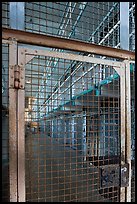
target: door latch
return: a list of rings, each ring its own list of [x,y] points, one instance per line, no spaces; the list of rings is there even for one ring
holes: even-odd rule
[[[128,187],[129,185],[129,164],[127,163],[128,164],[121,165],[121,185],[119,186],[124,187]]]
[[[100,167],[100,188],[117,187],[128,187],[129,183],[129,164],[120,165],[118,164],[114,164],[110,165],[104,165]]]

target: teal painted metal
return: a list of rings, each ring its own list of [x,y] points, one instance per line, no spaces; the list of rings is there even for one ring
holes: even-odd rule
[[[109,84],[110,83],[114,80],[120,77],[119,76],[118,74],[113,74],[115,75],[112,75],[103,80],[98,84],[102,85]]]
[[[84,95],[96,89],[92,86],[91,88],[84,91],[77,95],[73,97],[72,98],[72,99],[76,99],[83,95]]]
[[[130,66],[130,70],[131,72],[135,71],[135,64],[131,63]]]
[[[85,90],[79,94],[73,97],[72,98],[72,99],[63,104],[58,106],[59,107],[54,109],[49,113],[55,113],[57,111],[62,110],[64,109],[60,109],[66,105],[70,105],[72,106],[70,107],[75,106],[75,100],[79,98],[80,98],[80,97],[92,92],[93,91],[95,91],[95,95],[98,96],[101,94],[101,86],[111,83],[113,82],[111,81],[118,79],[119,77],[119,76],[116,72],[116,74],[110,76],[98,83],[98,85],[93,86],[86,90]],[[130,64],[130,71],[133,72],[135,68],[135,65],[134,64]]]

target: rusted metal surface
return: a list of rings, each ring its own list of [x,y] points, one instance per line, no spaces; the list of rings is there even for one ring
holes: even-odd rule
[[[17,105],[16,101],[17,93],[15,89],[14,91],[14,87],[12,83],[12,82],[14,79],[14,74],[13,76],[14,69],[12,69],[13,67],[17,62],[17,43],[14,41],[11,42],[13,43],[9,45],[9,170],[10,188],[10,202],[17,202],[17,162],[17,113]]]
[[[120,183],[120,177],[119,179],[120,175],[120,167],[118,163],[117,165],[115,164],[113,165],[109,165],[109,167],[106,165],[100,167],[100,184],[101,188],[108,187],[108,186],[111,187],[119,187]]]
[[[113,165],[108,165],[110,166],[105,165],[100,167],[100,184],[101,188],[106,187],[128,187],[129,185],[129,164],[119,165],[120,164],[115,164]]]
[[[48,35],[36,34],[28,32],[11,29],[6,28],[2,28],[2,38],[8,40],[6,39],[12,38],[16,38],[19,43],[24,43],[29,44],[43,46],[47,46],[62,49],[66,49],[70,50],[87,52],[91,53],[96,54],[123,59],[135,59],[135,53],[130,51],[122,50],[114,48],[102,46],[90,43],[83,42],[74,40],[70,40],[57,37],[49,36]]]

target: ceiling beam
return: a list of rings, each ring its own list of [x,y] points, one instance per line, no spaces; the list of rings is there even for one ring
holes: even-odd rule
[[[9,38],[14,38],[20,43],[35,45],[44,46],[55,48],[71,50],[76,51],[87,52],[89,53],[101,55],[111,57],[122,59],[136,60],[135,59],[135,54],[134,52],[120,49],[108,47],[100,45],[90,43],[86,42],[82,42],[78,40],[67,39],[65,38],[46,35],[33,33],[19,30],[6,28],[2,28],[2,39],[7,40],[11,39]]]

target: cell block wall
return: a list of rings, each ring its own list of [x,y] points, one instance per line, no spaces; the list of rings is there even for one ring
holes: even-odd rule
[[[8,74],[9,67],[9,63],[8,54],[9,48],[7,44],[2,44],[2,201],[4,202],[8,202],[9,200],[9,101],[8,97],[9,97],[8,85],[8,81],[9,73]]]
[[[112,66],[97,64],[86,62],[74,61],[65,59],[42,56],[35,56],[25,65],[25,96],[26,100],[25,117],[25,125],[26,129],[25,138],[26,155],[25,159],[26,179],[26,202],[60,202],[98,201],[107,202],[119,201],[119,184],[115,185],[111,184],[102,187],[100,177],[100,169],[104,164],[108,169],[112,165],[119,165],[120,159],[120,77]],[[71,66],[75,63],[75,67]],[[85,85],[84,90],[82,85]]]

